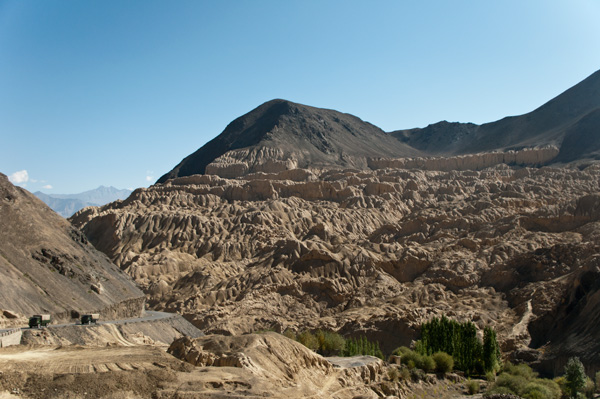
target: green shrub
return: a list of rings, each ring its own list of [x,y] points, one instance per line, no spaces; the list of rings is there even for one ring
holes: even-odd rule
[[[401,356],[401,363],[404,364],[409,365],[409,363],[413,363],[415,367],[422,368],[422,361],[423,356],[416,352],[411,350],[410,350],[406,352],[404,352]]]
[[[594,383],[590,378],[586,378],[586,382],[584,387],[583,390],[583,394],[588,398],[592,399],[594,396],[595,389],[595,385]]]
[[[413,352],[411,349],[405,346],[402,346],[397,348],[391,353],[394,355],[402,357],[405,353],[412,352]]]
[[[454,361],[451,355],[444,352],[435,352],[432,357],[435,362],[436,366],[436,371],[443,373],[446,373],[452,371],[454,367]]]
[[[504,367],[506,371],[500,374],[497,378],[493,386],[488,390],[487,394],[510,394],[519,396],[525,399],[560,399],[561,395],[561,390],[558,384],[553,380],[534,378],[538,375],[527,366],[522,365],[516,366],[509,364]]]
[[[512,394],[519,395],[519,393],[523,391],[528,382],[526,378],[519,375],[515,375],[504,372],[499,375],[496,380],[495,386],[500,387],[504,387],[508,389]]]
[[[432,357],[430,356],[423,356],[421,359],[421,363],[419,367],[420,368],[426,372],[430,373],[431,372],[435,371],[436,367],[436,363]]]
[[[319,346],[319,343],[315,335],[314,335],[308,331],[304,331],[297,335],[297,341],[313,351],[317,350]]]
[[[538,375],[536,372],[531,369],[531,367],[526,364],[513,365],[511,362],[506,362],[503,368],[505,372],[514,376],[521,376],[528,380],[535,379]]]
[[[467,391],[469,395],[473,395],[478,393],[480,389],[480,384],[478,381],[472,380],[468,380],[466,385],[467,387]]]
[[[598,392],[600,391],[600,371],[598,371],[595,375],[595,391]]]
[[[295,340],[297,339],[296,334],[290,329],[286,329],[283,333],[284,336],[290,339]]]
[[[560,399],[561,395],[560,387],[550,380],[536,379],[526,384],[522,391],[518,393],[525,399]]]
[[[319,353],[325,356],[328,356],[340,354],[344,350],[345,344],[345,340],[340,334],[333,332],[321,330],[318,330],[315,335],[318,342],[318,349]]]

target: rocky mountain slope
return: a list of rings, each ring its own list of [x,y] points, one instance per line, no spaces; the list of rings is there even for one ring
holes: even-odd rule
[[[484,124],[438,122],[421,129],[398,130],[385,135],[381,129],[354,116],[332,110],[315,108],[282,100],[269,101],[232,122],[221,134],[184,159],[172,170],[159,179],[157,183],[163,183],[172,178],[201,174],[211,174],[227,178],[232,178],[258,172],[273,173],[299,168],[349,168],[367,169],[372,158],[395,158],[449,156],[549,147],[557,148],[559,152],[545,163],[563,163],[600,159],[600,70],[586,79],[530,113]]]
[[[311,167],[315,168],[337,166],[345,167],[366,168],[368,157],[392,157],[420,155],[420,151],[415,150],[384,133],[381,129],[354,116],[332,110],[315,108],[282,100],[272,100],[260,106],[229,124],[221,134],[185,159],[172,170],[159,179],[159,183],[171,178],[205,173],[218,175],[222,177],[234,177],[255,172],[277,172],[290,169]]]
[[[424,128],[392,132],[391,134],[407,144],[428,154],[441,155],[452,155],[550,145],[557,146],[561,150],[554,162],[569,162],[584,159],[600,159],[600,72],[599,70],[581,82],[530,113],[518,116],[507,117],[500,120],[479,126],[472,124],[440,122]]]
[[[68,321],[80,312],[100,312],[103,318],[122,318],[136,316],[142,311],[144,300],[143,294],[135,285],[131,278],[114,265],[106,256],[95,249],[83,234],[49,208],[40,200],[25,190],[12,185],[4,174],[0,174],[0,266],[0,308],[4,311],[0,317],[0,326],[25,325],[27,317],[35,313],[51,313],[55,320]]]
[[[81,209],[88,206],[99,206],[121,199],[126,199],[133,191],[125,189],[121,190],[111,186],[111,187],[100,186],[96,189],[76,194],[46,194],[38,191],[33,194],[38,197],[52,209],[60,215],[66,218],[70,217],[76,212]]]
[[[231,180],[212,175],[182,177],[135,192],[125,201],[82,211],[71,219],[91,241],[144,288],[153,307],[181,313],[207,333],[239,334],[269,328],[279,331],[326,328],[351,336],[365,335],[380,341],[386,351],[417,338],[419,324],[436,315],[473,320],[479,327],[490,325],[497,328],[505,352],[534,359],[549,372],[568,356],[579,355],[592,370],[600,367],[598,332],[590,326],[596,325],[598,288],[594,283],[600,276],[599,240],[600,236],[600,166],[594,165],[583,170],[562,168],[510,168],[502,164],[482,170],[444,171],[407,170],[389,162],[368,170],[289,170],[276,173],[257,173]]]

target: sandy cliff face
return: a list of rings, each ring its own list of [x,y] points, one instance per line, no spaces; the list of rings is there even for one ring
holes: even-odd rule
[[[239,334],[265,328],[283,329],[328,328],[350,335],[366,334],[381,341],[385,350],[410,343],[417,335],[418,324],[434,316],[444,315],[498,328],[504,350],[512,351],[529,346],[551,353],[578,354],[591,363],[600,364],[589,352],[558,346],[569,335],[579,342],[598,343],[597,331],[575,328],[568,317],[591,321],[597,288],[593,285],[573,294],[588,276],[597,276],[600,229],[600,166],[591,166],[584,170],[551,168],[515,169],[502,165],[479,171],[426,171],[386,168],[372,171],[344,170],[314,171],[301,170],[251,174],[239,179],[226,179],[207,174],[174,179],[162,185],[137,190],[126,201],[80,212],[71,220],[83,229],[90,241],[143,286],[153,307],[182,313],[207,333]]]

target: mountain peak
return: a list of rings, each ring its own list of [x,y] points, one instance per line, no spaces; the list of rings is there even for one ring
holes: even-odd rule
[[[266,102],[244,115],[231,122],[221,134],[186,158],[170,172],[160,178],[158,184],[175,177],[207,173],[207,166],[214,173],[226,177],[233,177],[258,171],[272,171],[300,167],[354,167],[363,168],[367,166],[367,158],[374,157],[406,156],[420,154],[401,142],[387,135],[379,128],[352,115],[329,109],[316,108],[281,99],[275,99]]]

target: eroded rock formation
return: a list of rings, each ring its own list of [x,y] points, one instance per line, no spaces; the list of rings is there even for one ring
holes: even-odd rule
[[[239,334],[269,328],[277,330],[326,328],[354,336],[365,334],[380,341],[385,351],[412,342],[422,321],[443,315],[495,327],[507,352],[530,346],[551,353],[567,334],[576,334],[576,341],[596,345],[597,333],[588,329],[567,332],[567,319],[574,308],[581,320],[592,320],[594,285],[572,294],[588,276],[597,273],[600,230],[600,168],[597,164],[583,170],[560,168],[512,168],[500,165],[479,171],[426,171],[387,168],[375,170],[288,170],[275,173],[257,173],[233,180],[211,175],[198,175],[175,179],[161,185],[136,190],[126,201],[84,210],[71,219],[95,245],[143,286],[153,307],[181,313],[207,333]],[[577,354],[592,364],[600,364],[593,354],[580,352],[575,345],[560,353]]]

